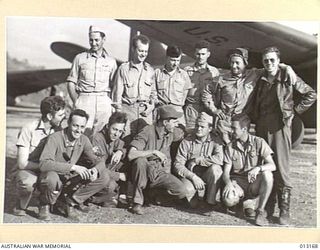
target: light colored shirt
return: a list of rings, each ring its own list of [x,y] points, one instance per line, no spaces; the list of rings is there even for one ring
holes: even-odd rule
[[[94,53],[89,50],[89,51],[78,54],[75,58],[72,65],[67,81],[73,82],[76,86],[76,90],[78,93],[85,92],[83,93],[107,92],[111,92],[112,83],[117,67],[116,60],[108,55],[106,51],[104,50],[101,57],[99,57]]]
[[[188,169],[187,164],[188,161],[202,156],[203,158],[200,163],[199,166],[209,167],[213,164],[222,165],[223,163],[223,147],[220,139],[216,136],[209,134],[204,142],[200,141],[195,135],[188,136],[180,143],[174,164],[174,172],[178,174],[179,176],[189,178],[193,177],[194,173],[192,173],[192,169]]]
[[[195,63],[194,65],[190,66],[188,66],[184,69],[188,74],[190,78],[192,84],[192,88],[189,91],[187,97],[187,103],[191,103],[200,104],[201,102],[201,95],[206,85],[210,84],[213,80],[213,78],[219,76],[219,72],[218,69],[208,64],[206,66],[204,69],[199,68]]]
[[[166,105],[171,104],[179,106],[184,106],[186,98],[186,91],[192,88],[191,81],[186,71],[182,70],[184,69],[177,68],[172,75],[164,68],[162,69],[158,69],[155,71],[156,83],[156,87],[158,94],[158,104],[162,105]]]
[[[157,96],[155,86],[154,70],[151,65],[145,62],[143,64],[141,69],[135,65],[130,61],[125,63],[121,64],[116,75],[115,80],[114,87],[112,91],[112,98],[113,102],[117,105],[121,105],[121,103],[129,104],[133,104],[137,102],[141,102],[143,101],[151,104],[154,103]]]
[[[54,133],[56,130],[60,130],[60,128],[53,129],[53,128],[49,129],[49,131],[46,131],[42,119],[38,119],[24,125],[18,135],[18,139],[16,145],[18,147],[24,147],[29,149],[29,159],[27,160],[36,162],[38,161],[42,151],[48,135]]]
[[[253,168],[264,163],[264,161],[268,156],[273,154],[273,151],[263,138],[262,138],[249,134],[248,140],[244,143],[242,143],[238,140],[234,140],[227,145],[224,154],[224,163],[232,165],[231,173],[236,174],[243,175],[247,175],[247,172]]]

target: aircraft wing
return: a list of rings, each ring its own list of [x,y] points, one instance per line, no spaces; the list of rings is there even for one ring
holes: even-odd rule
[[[229,68],[227,61],[227,56],[230,49],[241,47],[249,49],[249,67],[253,67],[262,68],[261,59],[261,52],[265,47],[272,46],[277,46],[281,52],[281,61],[293,67],[294,71],[316,90],[317,83],[317,37],[288,27],[274,22],[242,22],[210,21],[171,21],[149,20],[117,20],[129,26],[134,30],[142,32],[141,33],[168,45],[173,44],[178,45],[186,55],[194,57],[194,44],[199,40],[207,40],[211,45],[211,56],[208,60],[210,64],[220,68]],[[311,127],[316,127],[316,105],[313,105],[310,109],[301,116],[306,126]],[[300,128],[298,133],[294,133],[300,136],[300,143],[303,137],[303,130]],[[292,141],[297,141],[295,137]]]
[[[56,84],[65,82],[68,75],[71,69],[57,69],[53,70],[41,70],[27,71],[7,72],[7,96],[13,97],[30,93],[39,91],[48,87],[52,86]]]
[[[261,66],[260,51],[267,46],[275,45],[281,50],[282,54],[281,58],[283,62],[293,66],[298,69],[302,69],[317,64],[317,38],[313,36],[273,22],[231,22],[205,21],[172,21],[138,20],[117,20],[136,30],[166,44],[175,44],[181,47],[184,53],[193,57],[195,42],[201,39],[207,40],[212,46],[212,55],[209,59],[209,63],[220,68],[228,68],[227,61],[227,56],[229,49],[240,47],[248,48],[250,52],[249,57],[250,64],[258,67]]]

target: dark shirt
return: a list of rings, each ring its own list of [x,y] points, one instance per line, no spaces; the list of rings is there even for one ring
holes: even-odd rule
[[[43,172],[55,171],[60,174],[67,174],[71,172],[71,167],[77,163],[81,156],[83,154],[95,167],[101,173],[104,167],[104,163],[99,161],[99,159],[94,153],[91,142],[85,135],[81,135],[80,138],[72,142],[68,141],[66,133],[68,128],[67,128],[49,136],[46,144],[40,157],[40,170]]]
[[[169,173],[171,168],[171,164],[170,147],[172,142],[181,140],[183,138],[183,134],[179,129],[175,129],[173,133],[166,134],[163,127],[155,125],[149,125],[144,127],[142,131],[134,137],[133,141],[131,142],[130,146],[135,148],[140,151],[145,150],[157,150],[165,154],[168,160],[165,163],[164,167],[166,172]]]
[[[98,152],[99,156],[103,157],[105,160],[106,167],[110,169],[111,173],[110,174],[112,178],[117,180],[119,179],[119,175],[118,170],[122,165],[123,164],[118,164],[118,166],[112,166],[109,164],[114,153],[118,151],[122,151],[122,159],[124,159],[126,154],[125,143],[120,139],[113,141],[110,140],[105,130],[102,131],[98,133],[96,133],[93,137],[92,142],[93,146],[98,148]]]

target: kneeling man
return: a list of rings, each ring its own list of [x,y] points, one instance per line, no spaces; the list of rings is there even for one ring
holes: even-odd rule
[[[234,140],[228,144],[225,150],[224,164],[223,179],[226,185],[223,191],[223,198],[225,205],[230,207],[236,205],[242,197],[244,199],[251,199],[259,196],[258,208],[256,210],[256,214],[255,223],[260,226],[268,225],[268,223],[264,214],[265,206],[271,192],[273,184],[273,176],[272,172],[276,169],[272,156],[273,152],[264,139],[250,134],[248,132],[250,124],[250,120],[248,116],[242,113],[232,117],[232,122],[231,126]]]
[[[104,159],[100,161],[93,151],[89,138],[83,135],[88,119],[88,114],[83,110],[77,109],[70,113],[68,123],[68,127],[61,131],[55,133],[50,136],[44,148],[40,158],[40,170],[42,173],[40,177],[40,201],[39,218],[45,220],[50,219],[49,214],[49,205],[54,205],[61,193],[66,196],[67,208],[67,217],[74,219],[78,219],[73,208],[77,208],[81,211],[87,211],[82,203],[108,185],[110,178],[108,174],[105,170]],[[77,165],[78,161],[83,154],[92,165],[88,167]],[[68,189],[65,184],[72,180],[76,190],[69,188]]]
[[[223,150],[222,141],[212,133],[213,125],[213,118],[203,111],[196,120],[196,125],[195,132],[183,140],[180,144],[174,165],[174,169],[175,173],[183,178],[182,180],[186,186],[188,193],[187,198],[190,202],[198,190],[198,196],[202,196],[202,191],[206,190],[204,197],[206,202],[210,205],[216,205],[216,195],[219,188],[220,178],[222,174],[223,154]]]

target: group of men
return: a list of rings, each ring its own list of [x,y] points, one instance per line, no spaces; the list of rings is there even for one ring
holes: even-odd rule
[[[183,51],[177,46],[167,46],[165,67],[156,69],[146,62],[150,41],[145,35],[133,36],[131,47],[131,60],[117,67],[116,61],[102,48],[106,38],[104,31],[92,25],[89,29],[90,49],[76,56],[67,80],[69,94],[74,105],[66,129],[60,126],[65,115],[63,98],[57,96],[47,97],[41,103],[41,118],[33,123],[25,125],[20,132],[17,144],[18,152],[16,182],[18,197],[14,214],[24,216],[33,192],[37,187],[40,192],[39,219],[50,220],[50,213],[59,212],[71,218],[77,218],[75,209],[88,213],[87,202],[99,201],[99,205],[104,205],[102,191],[112,195],[115,204],[126,203],[131,212],[140,215],[144,214],[143,205],[147,202],[163,203],[184,199],[192,208],[205,207],[215,211],[220,210],[221,204],[231,210],[240,205],[247,217],[254,218],[257,225],[266,225],[273,218],[277,196],[280,211],[279,224],[289,225],[290,192],[291,188],[289,159],[291,144],[291,124],[295,113],[301,114],[313,104],[316,98],[316,92],[294,73],[291,67],[280,63],[280,51],[275,47],[268,47],[262,53],[263,69],[246,69],[248,62],[248,51],[241,47],[230,51],[228,59],[230,71],[222,74],[218,69],[208,64],[207,60],[211,55],[209,42],[199,41],[195,46],[195,64],[184,69],[179,67]],[[299,103],[293,102],[293,89],[302,94]],[[251,122],[256,124],[254,136],[249,131]],[[120,196],[128,199],[121,201]]]

